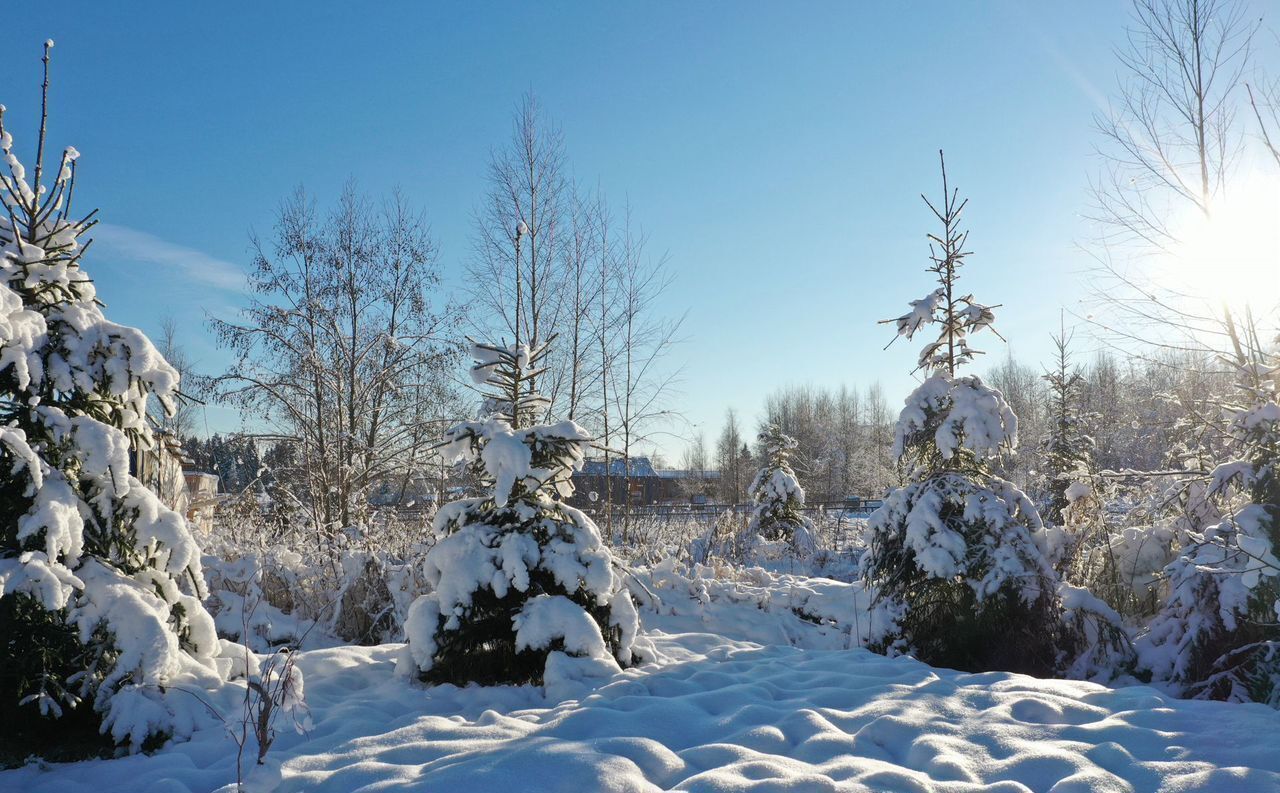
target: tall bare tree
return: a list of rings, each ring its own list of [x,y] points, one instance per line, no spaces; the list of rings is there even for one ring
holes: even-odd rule
[[[157,405],[151,408],[151,419],[162,432],[177,439],[187,438],[195,433],[198,419],[199,403],[193,395],[197,379],[193,363],[180,342],[176,319],[171,316],[164,316],[161,321],[158,349],[179,374],[179,390],[172,412],[167,412]]]
[[[730,504],[736,504],[741,500],[745,486],[744,477],[747,473],[741,468],[740,450],[744,442],[736,412],[730,407],[726,412],[724,425],[716,445],[716,463],[720,473],[720,497]]]
[[[607,234],[600,234],[599,226],[607,222],[607,213],[602,200],[575,187],[571,189],[566,233],[563,240],[562,257],[564,272],[564,298],[566,302],[566,315],[561,344],[567,355],[566,369],[567,395],[564,416],[588,426],[599,423],[605,405],[601,393],[604,370],[602,354],[592,337],[593,317],[599,291],[603,289],[607,279],[599,277],[595,270],[602,255],[601,246],[607,243]]]
[[[608,354],[612,392],[605,409],[612,412],[618,429],[614,440],[623,458],[627,493],[631,490],[632,468],[631,459],[639,445],[651,442],[679,416],[671,407],[671,399],[679,374],[679,369],[668,366],[668,358],[678,339],[684,316],[671,319],[659,310],[659,301],[665,296],[672,282],[665,258],[650,258],[646,252],[647,237],[632,223],[628,207],[619,234],[612,288],[616,314],[612,322],[616,349]],[[630,502],[629,498],[624,513],[623,538],[625,542],[630,522]]]
[[[485,338],[508,338],[535,348],[561,331],[567,308],[563,256],[566,215],[571,209],[571,190],[566,178],[563,135],[545,116],[534,95],[527,94],[515,111],[511,138],[503,148],[492,151],[488,173],[489,191],[475,215],[474,252],[467,269],[475,298],[487,311],[475,313],[471,319],[474,331]],[[548,397],[551,412],[560,407],[572,358],[559,345],[547,362],[548,372],[530,386]]]
[[[1001,393],[1018,418],[1020,437],[1036,440],[1043,436],[1048,419],[1048,389],[1045,382],[1037,370],[1015,358],[1011,348],[1007,348],[1004,360],[989,370],[984,380]],[[1005,451],[993,463],[997,472],[1003,477],[1026,489],[1030,489],[1035,472],[1039,467],[1038,456],[1025,450],[1020,453]]]
[[[489,338],[507,338],[536,347],[558,338],[534,387],[547,398],[547,414],[574,420],[593,431],[605,457],[604,533],[612,535],[613,460],[623,459],[626,480],[630,478],[630,459],[640,445],[649,443],[672,413],[669,400],[676,375],[666,362],[682,321],[666,319],[659,303],[672,279],[664,261],[646,256],[644,237],[631,222],[630,211],[616,219],[600,191],[584,189],[568,179],[563,137],[529,94],[516,110],[511,141],[491,155],[488,194],[475,219],[474,255],[468,269],[477,302],[487,310],[471,316],[474,329]]]
[[[1097,119],[1105,168],[1093,184],[1093,218],[1100,233],[1091,251],[1096,261],[1091,285],[1097,307],[1088,317],[1100,342],[1148,365],[1199,373],[1229,342],[1221,308],[1164,276],[1163,265],[1186,252],[1181,248],[1189,224],[1208,223],[1232,188],[1233,174],[1245,138],[1236,113],[1247,97],[1241,82],[1251,62],[1253,37],[1259,25],[1240,0],[1133,0],[1133,26],[1118,56],[1124,75],[1111,111]],[[1208,436],[1212,421],[1186,435]],[[1162,428],[1142,426],[1144,435],[1155,438]],[[1099,431],[1109,431],[1108,411],[1104,409]],[[1189,402],[1183,412],[1190,417],[1201,411]],[[1100,387],[1111,382],[1104,370]]]
[[[870,450],[867,456],[868,471],[865,478],[868,492],[878,497],[895,482],[894,465],[891,454],[895,420],[890,410],[880,383],[876,382],[868,388],[865,402],[866,406],[865,420],[869,435],[868,439]]]
[[[707,475],[709,464],[708,453],[704,434],[699,431],[692,438],[687,445],[682,457],[681,467],[685,472],[685,477],[682,481],[683,494],[690,498],[707,495],[709,481]]]

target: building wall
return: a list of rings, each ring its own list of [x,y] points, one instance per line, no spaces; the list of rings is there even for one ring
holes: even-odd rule
[[[186,480],[183,472],[181,452],[164,437],[157,435],[151,448],[134,451],[133,464],[135,477],[155,493],[162,503],[178,512],[185,514],[190,503]]]
[[[218,476],[209,473],[190,471],[184,473],[185,484],[189,502],[186,511],[187,521],[195,528],[206,531],[211,529],[214,512],[218,503]]]

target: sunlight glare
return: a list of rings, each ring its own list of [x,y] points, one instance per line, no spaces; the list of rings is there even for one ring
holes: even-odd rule
[[[1208,217],[1198,211],[1190,213],[1177,232],[1180,241],[1170,255],[1162,258],[1157,275],[1162,286],[1184,294],[1191,300],[1202,302],[1217,312],[1224,305],[1238,311],[1249,306],[1255,313],[1271,313],[1280,303],[1280,179],[1254,171],[1233,183],[1231,193],[1217,203]]]

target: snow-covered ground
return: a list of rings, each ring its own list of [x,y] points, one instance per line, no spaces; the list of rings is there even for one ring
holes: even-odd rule
[[[643,614],[657,661],[620,673],[592,688],[564,682],[550,696],[536,688],[425,687],[393,674],[399,645],[318,649],[299,654],[314,726],[302,735],[284,725],[269,757],[281,765],[279,791],[568,791],[863,791],[1280,791],[1279,712],[1263,706],[1176,700],[1148,687],[1110,689],[1089,683],[1043,680],[1009,674],[961,674],[851,648],[839,616],[860,609],[857,587],[826,580],[760,574],[729,582],[657,573],[643,578],[664,604]],[[113,790],[165,793],[216,790],[234,780],[234,746],[218,729],[206,729],[153,755],[61,765],[34,764],[0,773],[0,790],[101,793]]]

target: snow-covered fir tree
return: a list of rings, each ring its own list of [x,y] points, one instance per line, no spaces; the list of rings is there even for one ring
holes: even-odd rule
[[[1235,459],[1216,466],[1207,489],[1226,517],[1200,532],[1190,531],[1188,541],[1165,571],[1170,595],[1138,643],[1141,662],[1158,678],[1172,682],[1193,697],[1264,702],[1280,708],[1280,524],[1280,357],[1275,352],[1275,343],[1264,345],[1253,320],[1236,324],[1229,315],[1224,323],[1234,344],[1234,356],[1228,360],[1236,374],[1239,400],[1224,406]]]
[[[83,751],[99,729],[113,741],[139,748],[147,738],[179,729],[163,688],[192,666],[211,673],[218,644],[211,618],[202,605],[203,585],[199,550],[182,516],[165,506],[131,474],[130,449],[147,449],[153,441],[146,419],[149,395],[171,408],[178,384],[176,373],[142,332],[107,321],[82,262],[93,219],[71,215],[78,151],[67,147],[46,172],[46,116],[42,114],[31,178],[14,150],[14,140],[0,105],[0,149],[6,165],[0,177],[0,435],[0,659],[0,723],[6,724],[6,744],[33,741],[41,752]],[[44,104],[47,108],[50,40],[44,47]]]
[[[894,622],[878,645],[880,650],[911,652],[928,663],[968,670],[1003,669],[1047,674],[1059,665],[1060,622],[1056,577],[1047,557],[1045,535],[1037,508],[1020,489],[992,473],[992,461],[1017,444],[1017,419],[1000,393],[974,375],[960,376],[957,370],[980,353],[968,344],[972,334],[992,327],[993,309],[958,291],[958,276],[965,261],[967,233],[957,227],[965,203],[948,184],[943,161],[943,198],[940,208],[924,199],[943,227],[941,235],[931,235],[930,272],[936,276],[939,288],[911,304],[911,311],[893,321],[900,336],[911,339],[921,330],[937,329],[937,336],[926,343],[916,364],[928,377],[907,399],[895,430],[894,453],[905,475],[905,484],[891,492],[869,521],[870,546],[863,562],[863,575]]]
[[[519,343],[509,346],[474,345],[473,379],[486,389],[487,419],[460,423],[446,432],[445,457],[466,460],[491,493],[446,504],[433,519],[437,541],[424,559],[424,578],[433,590],[413,602],[405,622],[407,644],[399,668],[429,682],[538,683],[582,660],[611,668],[630,665],[639,624],[638,614],[592,519],[560,500],[572,494],[571,474],[581,466],[590,437],[580,425],[568,420],[553,424],[531,424],[548,407],[545,399],[530,389],[548,349],[546,345],[533,349]]]
[[[782,432],[776,424],[768,424],[758,435],[759,449],[763,463],[747,490],[753,505],[748,527],[748,536],[751,541],[762,540],[766,542],[785,544],[794,555],[806,556],[814,551],[813,524],[803,513],[805,494],[789,462],[797,441]]]

